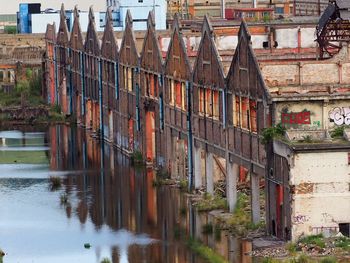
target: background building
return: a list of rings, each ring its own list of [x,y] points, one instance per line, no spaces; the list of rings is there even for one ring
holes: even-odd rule
[[[120,31],[125,28],[124,23],[127,11],[129,9],[133,17],[135,30],[147,30],[147,16],[150,11],[155,10],[155,14],[156,28],[160,30],[166,29],[166,0],[124,0],[118,3],[119,9],[117,9],[114,5],[112,15],[114,31]],[[58,25],[60,21],[60,11],[52,9],[47,10],[40,8],[40,4],[20,4],[18,13],[17,14],[17,33],[46,33],[46,25],[54,23]],[[106,20],[106,12],[93,12],[96,20],[96,30],[100,32],[104,31]],[[80,23],[82,31],[86,31],[88,26],[89,18],[88,12],[79,10]],[[68,30],[71,31],[74,21],[74,10],[66,9],[65,13]]]
[[[19,5],[25,3],[40,3],[43,10],[50,8],[54,9],[55,10],[59,10],[60,8],[62,3],[64,4],[67,9],[73,9],[75,5],[78,5],[81,10],[88,10],[89,6],[93,6],[95,11],[105,11],[106,7],[106,3],[104,1],[100,0],[73,0],[75,1],[69,0],[18,0],[14,0],[10,1],[7,1],[6,4],[2,5],[1,9],[0,10],[0,15],[4,14],[8,14],[15,15],[18,10]]]

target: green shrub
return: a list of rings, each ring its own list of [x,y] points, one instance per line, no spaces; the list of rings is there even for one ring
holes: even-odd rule
[[[17,28],[16,26],[12,26],[8,25],[9,26],[4,26],[4,33],[7,34],[16,34],[17,32]]]
[[[187,246],[193,251],[208,262],[211,263],[227,263],[227,262],[222,256],[218,254],[212,249],[204,245],[198,241],[193,239],[191,239],[187,241]]]
[[[323,234],[319,234],[317,235],[312,235],[304,237],[299,240],[299,242],[308,245],[315,245],[321,248],[325,248],[326,246],[324,239],[324,238]]]
[[[266,144],[273,140],[275,138],[281,137],[284,136],[286,130],[287,129],[280,124],[280,123],[275,126],[267,128],[264,129],[262,133],[263,139],[262,138],[262,143]]]
[[[345,126],[343,125],[339,126],[338,126],[333,129],[330,133],[330,134],[332,138],[336,138],[343,137]]]
[[[321,263],[336,263],[337,261],[337,259],[333,257],[327,257],[323,259],[322,258]]]
[[[204,224],[202,227],[202,233],[208,235],[208,234],[212,234],[213,232],[213,225],[210,223],[206,223],[208,224]]]
[[[206,193],[201,200],[194,204],[194,205],[197,209],[200,212],[209,211],[219,209],[227,209],[227,202],[223,197],[215,195],[216,196],[213,196],[209,194]]]

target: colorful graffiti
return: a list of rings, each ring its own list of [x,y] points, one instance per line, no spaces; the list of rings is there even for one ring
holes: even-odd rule
[[[286,112],[288,113],[283,112],[281,118],[282,125],[283,124],[311,124],[310,113],[310,111],[304,111],[300,112]]]
[[[350,107],[335,107],[329,111],[329,116],[330,122],[334,122],[336,126],[337,125],[341,125],[345,124],[346,125],[350,125]]]

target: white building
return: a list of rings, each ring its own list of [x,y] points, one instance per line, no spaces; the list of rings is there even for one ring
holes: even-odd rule
[[[157,31],[166,29],[166,0],[122,0],[113,7],[113,22],[115,31],[122,31],[124,28],[124,23],[127,11],[129,9],[134,20],[133,25],[134,30],[147,30],[147,20],[149,12],[153,10],[155,11],[155,22]],[[46,25],[54,23],[59,26],[60,18],[60,12],[55,13],[49,13],[31,14],[31,29],[30,33],[46,33]],[[96,30],[101,32],[104,31],[105,21],[105,10],[102,12],[95,12]],[[80,12],[80,23],[82,32],[86,32],[88,26],[89,18],[88,12]],[[68,30],[70,31],[73,25],[74,19],[74,13],[69,10],[66,14],[68,26]],[[71,9],[65,5],[66,11]],[[115,9],[118,4],[119,8],[120,9]],[[77,7],[82,10],[81,6]],[[112,0],[114,5],[114,0]]]
[[[106,5],[105,1],[101,0],[12,0],[10,1],[6,1],[6,4],[2,4],[0,10],[0,14],[16,14],[19,8],[19,4],[28,3],[41,3],[41,9],[44,10],[50,8],[57,10],[61,10],[60,9],[62,2],[67,10],[73,10],[75,5],[78,5],[80,10],[89,10],[90,5],[94,7],[94,11],[106,11]]]

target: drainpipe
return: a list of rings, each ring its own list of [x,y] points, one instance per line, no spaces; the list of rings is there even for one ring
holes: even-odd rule
[[[225,0],[221,0],[221,16],[224,20],[225,18]]]
[[[115,79],[115,93],[116,93],[115,95],[116,99],[119,99],[119,80],[118,63],[116,62],[114,62]]]
[[[99,100],[100,118],[100,135],[102,139],[104,138],[104,134],[103,119],[103,100],[102,83],[102,63],[101,58],[98,58],[98,66],[99,64],[98,71],[98,84],[99,82],[98,88]]]
[[[164,112],[163,93],[164,95],[163,88],[164,78],[163,74],[162,74],[158,76],[158,79],[162,88],[162,92],[159,97],[159,106],[160,122],[160,128],[163,132],[164,128]]]
[[[54,59],[55,75],[55,104],[58,104],[59,103],[58,96],[58,73],[57,56],[57,47],[55,44],[54,49]]]
[[[188,141],[187,146],[188,144],[188,175],[189,179],[188,187],[189,192],[191,192],[193,188],[193,145],[192,128],[191,115],[192,109],[191,100],[191,96],[192,92],[190,82],[186,80],[186,88],[187,108],[187,123]]]
[[[84,52],[80,51],[80,55],[81,77],[81,111],[82,119],[85,114],[85,62],[84,58],[83,53]]]
[[[136,90],[136,117],[137,127],[137,131],[140,131],[140,116],[139,101],[139,85],[137,82],[135,86]]]
[[[72,114],[73,110],[73,87],[72,78],[71,61],[72,53],[70,48],[67,48],[69,59],[68,67],[69,81],[69,95],[70,99],[69,104],[69,113]]]

